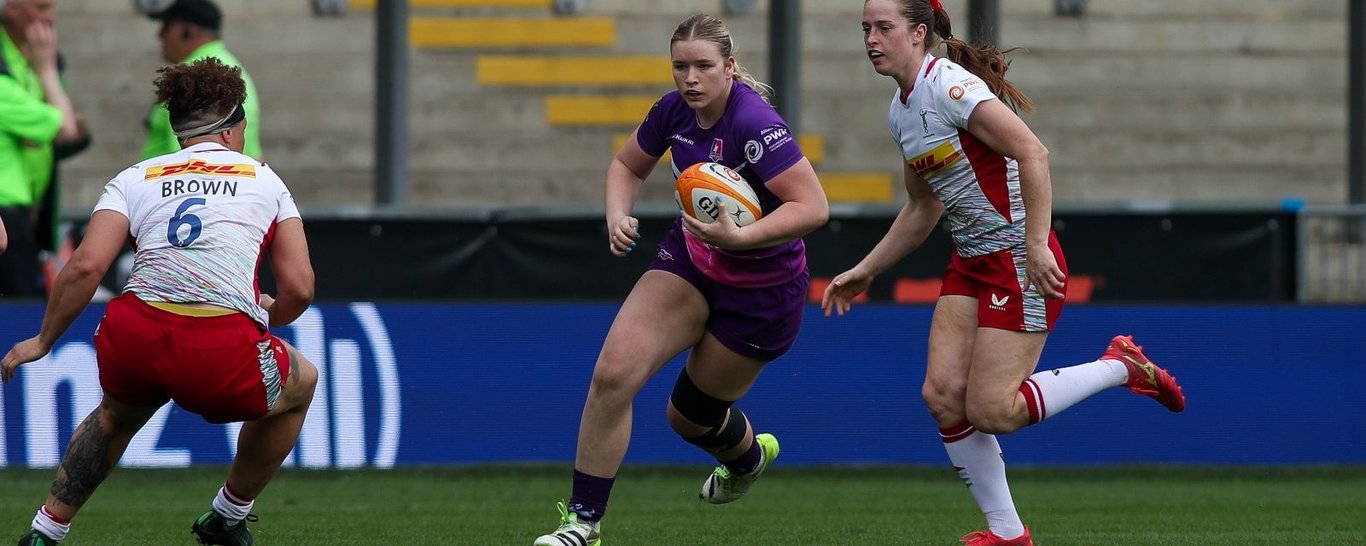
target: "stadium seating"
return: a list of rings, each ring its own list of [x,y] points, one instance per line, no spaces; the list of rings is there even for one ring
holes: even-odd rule
[[[1346,4],[1336,0],[1273,1],[1110,0],[1090,3],[1084,17],[1055,17],[1051,0],[1013,0],[1002,3],[1001,44],[1022,47],[1008,76],[1036,101],[1039,111],[1025,118],[1051,149],[1056,199],[1068,203],[1146,200],[1267,202],[1296,195],[1311,203],[1341,203],[1345,196]],[[412,202],[441,206],[599,203],[603,170],[617,140],[641,116],[641,105],[669,89],[668,71],[648,68],[667,54],[667,38],[678,21],[695,11],[719,11],[720,1],[638,2],[631,0],[591,0],[586,12],[568,18],[552,14],[552,0],[411,0]],[[366,204],[373,196],[374,0],[355,1],[345,17],[315,17],[304,0],[277,2],[221,0],[226,17],[224,38],[254,76],[261,91],[266,159],[289,180],[301,202],[312,204]],[[887,135],[885,115],[892,82],[873,73],[862,54],[857,8],[842,2],[803,2],[803,92],[800,128],[804,142],[820,141],[818,169],[835,200],[900,201],[900,161]],[[83,210],[93,204],[104,180],[136,159],[157,59],[156,23],[140,18],[125,2],[58,2],[59,26],[76,107],[89,117],[97,145],[64,165],[65,205]],[[740,60],[763,80],[767,78],[766,12],[729,17]],[[642,198],[669,201],[670,189],[658,168]],[[965,35],[965,0],[944,0]]]

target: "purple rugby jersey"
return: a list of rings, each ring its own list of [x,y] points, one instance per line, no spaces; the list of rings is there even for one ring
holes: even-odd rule
[[[667,151],[673,152],[671,166],[674,177],[693,164],[710,161],[728,166],[745,178],[758,197],[761,210],[766,216],[781,205],[781,200],[766,188],[765,182],[782,173],[803,157],[795,137],[775,109],[753,90],[739,82],[733,82],[726,108],[720,119],[710,129],[700,127],[695,113],[677,91],[670,92],[657,101],[638,128],[637,141],[642,150],[651,156],[660,157]],[[801,238],[771,247],[741,251],[729,251],[705,244],[684,231],[690,257],[698,269],[714,280],[736,287],[769,287],[791,281],[806,270],[805,248]],[[672,229],[683,230],[680,219]]]

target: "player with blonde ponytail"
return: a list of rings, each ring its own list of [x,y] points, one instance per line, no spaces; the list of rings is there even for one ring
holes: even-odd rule
[[[788,125],[761,94],[770,91],[736,63],[730,32],[719,18],[699,13],[684,20],[670,37],[670,59],[676,88],[659,99],[608,165],[605,188],[605,206],[609,251],[620,258],[636,250],[640,223],[632,214],[641,185],[667,151],[674,178],[698,163],[718,163],[732,169],[754,193],[762,213],[741,228],[727,212],[728,204],[718,201],[717,221],[706,223],[683,213],[652,251],[654,258],[617,313],[597,360],[581,416],[570,498],[559,504],[560,526],[532,542],[536,546],[601,546],[601,522],[630,439],[634,395],[672,359],[685,351],[689,354],[664,410],[675,433],[718,463],[700,487],[699,497],[713,505],[739,500],[775,460],[781,447],[775,434],[766,433],[737,406],[765,367],[791,349],[800,328],[809,283],[803,236],[827,222],[829,205],[810,161],[806,159]]]

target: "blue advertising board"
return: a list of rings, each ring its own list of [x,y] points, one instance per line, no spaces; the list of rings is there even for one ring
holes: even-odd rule
[[[352,303],[315,305],[295,325],[277,330],[320,368],[322,379],[299,444],[286,465],[311,469],[510,462],[569,462],[573,459],[579,416],[596,355],[618,305],[597,303],[401,304]],[[1119,388],[1107,391],[1041,424],[1000,438],[1012,464],[1099,464],[1153,462],[1192,464],[1366,463],[1366,398],[1360,394],[1366,375],[1360,356],[1366,333],[1366,307],[1077,305],[1066,309],[1045,350],[1040,370],[1097,359],[1112,335],[1132,333],[1152,358],[1180,378],[1190,403],[1184,414],[1170,414],[1152,401]],[[923,376],[930,307],[875,304],[857,307],[847,317],[826,319],[810,306],[801,338],[788,355],[770,365],[741,405],[759,429],[774,432],[782,440],[784,464],[944,463],[944,451],[919,394]],[[103,308],[92,304],[46,359],[26,366],[0,392],[0,466],[55,467],[73,429],[101,397],[91,337]],[[171,404],[156,415],[129,447],[124,466],[169,467],[229,462],[239,426],[209,424]],[[665,402],[682,361],[676,358],[639,394],[628,463],[708,463],[704,454],[674,436],[665,420]],[[36,331],[43,309],[38,304],[0,304],[0,347],[6,348]]]

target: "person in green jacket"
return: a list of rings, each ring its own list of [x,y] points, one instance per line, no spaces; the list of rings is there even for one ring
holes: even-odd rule
[[[41,297],[37,218],[38,209],[48,191],[54,164],[53,145],[71,143],[84,139],[85,132],[62,85],[58,61],[54,0],[9,0],[0,4],[0,92],[0,219],[8,233],[8,252],[0,257],[0,297]]]
[[[159,33],[163,56],[169,63],[186,64],[205,58],[216,58],[225,65],[242,68],[241,76],[246,85],[247,95],[243,108],[252,123],[247,126],[243,153],[257,160],[263,160],[259,136],[260,116],[258,93],[253,81],[236,57],[231,54],[221,39],[222,13],[211,0],[177,0],[164,10],[149,15],[152,19],[162,21]],[[142,151],[142,160],[178,151],[181,147],[172,130],[168,111],[163,103],[154,107],[147,120],[148,135]]]

